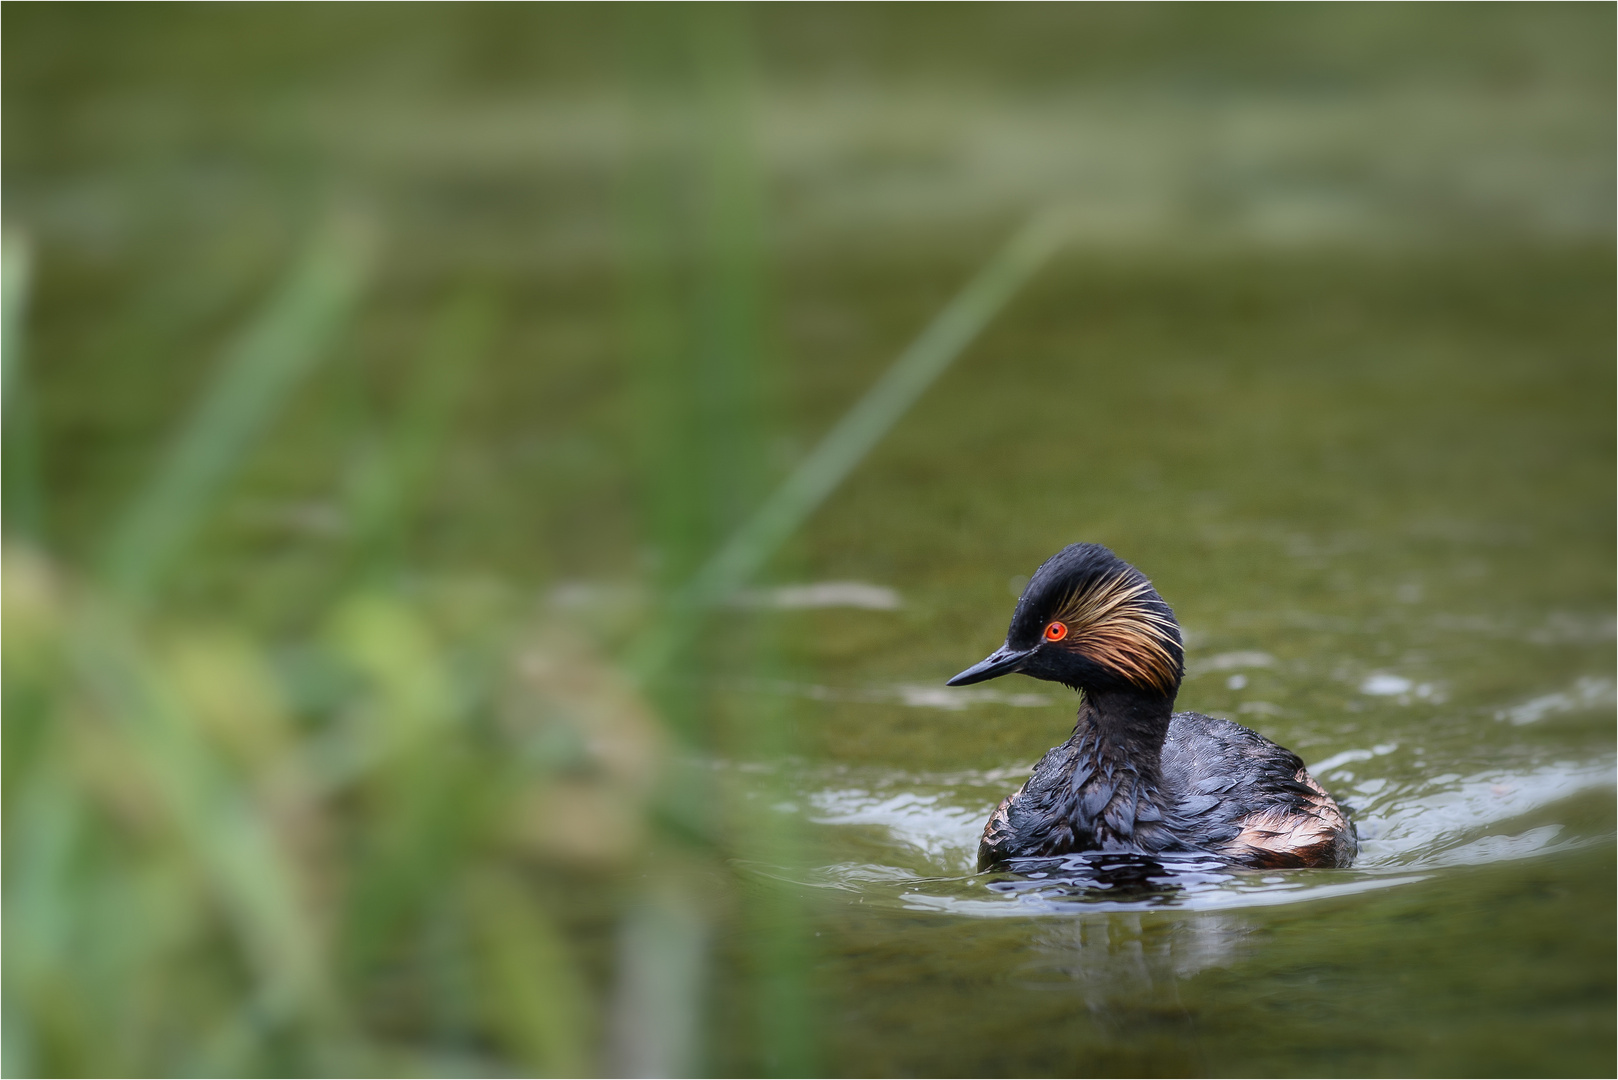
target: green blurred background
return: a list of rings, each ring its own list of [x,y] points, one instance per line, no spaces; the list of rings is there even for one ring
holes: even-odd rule
[[[24,1074],[1610,1074],[1613,1064],[1613,9],[1608,5],[33,5],[5,8],[5,1072]],[[1065,733],[1072,702],[1054,694],[940,695],[939,684],[996,643],[1020,582],[1047,554],[1077,539],[1104,541],[1151,575],[1187,626],[1193,665],[1183,705],[1241,718],[1314,761],[1350,761],[1333,785],[1360,814],[1366,876],[1315,902],[979,919],[970,834],[1030,761]],[[901,353],[943,374],[873,412],[849,412]],[[1452,793],[1539,793],[1477,826]]]

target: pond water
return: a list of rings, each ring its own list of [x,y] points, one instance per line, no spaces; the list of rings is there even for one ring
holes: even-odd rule
[[[962,691],[912,682],[866,686],[780,685],[756,691],[812,701],[826,724],[860,726],[858,757],[775,764],[706,763],[736,780],[761,812],[794,819],[815,837],[813,860],[744,867],[772,887],[800,889],[814,911],[829,995],[843,1005],[831,1045],[878,1073],[1161,1073],[1492,1074],[1600,1071],[1610,1009],[1613,680],[1597,673],[1548,684],[1524,668],[1519,690],[1482,705],[1474,684],[1499,678],[1481,655],[1472,669],[1409,659],[1446,620],[1427,613],[1388,662],[1389,626],[1362,638],[1358,658],[1339,643],[1286,661],[1253,647],[1197,656],[1181,698],[1302,746],[1312,772],[1352,813],[1362,850],[1351,870],[1239,871],[1194,856],[1144,865],[1091,855],[976,873],[976,840],[990,811],[1032,765],[989,748],[1008,727],[1030,741],[1059,741],[1071,720],[1072,694],[1046,683]],[[1528,650],[1588,647],[1588,672],[1601,673],[1610,624],[1551,616],[1512,635]],[[899,758],[913,741],[955,739],[980,751],[988,768],[868,763],[871,756]],[[927,757],[946,758],[961,750],[939,745]]]
[[[892,1073],[1599,1073],[1610,1060],[1614,753],[1613,619],[1605,604],[1609,496],[1583,483],[1604,471],[1574,447],[1584,397],[1605,398],[1606,360],[1572,360],[1569,317],[1508,331],[1497,319],[1549,267],[1352,260],[1355,270],[1282,260],[1097,271],[1060,264],[992,344],[947,382],[810,531],[808,563],[828,576],[795,596],[883,597],[883,602],[787,611],[815,677],[735,689],[740,708],[794,702],[802,757],[792,764],[709,763],[755,784],[757,810],[797,822],[814,841],[812,858],[750,867],[762,880],[797,890],[817,913],[835,1061]],[[991,809],[1071,727],[1076,698],[1064,688],[1019,676],[953,691],[943,681],[999,644],[1020,584],[1045,555],[1074,540],[1103,540],[1149,574],[1188,630],[1188,674],[1177,705],[1238,720],[1296,751],[1353,816],[1363,847],[1351,870],[1238,871],[1192,860],[1143,869],[1090,860],[978,875],[975,840]]]
[[[1237,11],[1203,26],[1114,13],[1092,28],[1026,7],[1002,25],[983,13],[773,13],[758,22],[757,152],[767,225],[759,246],[771,415],[761,455],[772,478],[790,469],[1033,207],[1058,198],[1079,205],[1083,227],[833,495],[721,623],[772,626],[780,654],[767,676],[721,670],[707,705],[734,730],[780,722],[768,751],[718,737],[682,760],[783,843],[726,860],[727,887],[761,915],[715,908],[698,1070],[749,1076],[773,1065],[743,970],[779,938],[776,910],[802,916],[802,1070],[853,1075],[1611,1075],[1614,1065],[1614,503],[1611,9],[1532,20],[1519,8],[1447,22],[1431,9],[1319,24],[1300,9],[1271,24]],[[475,279],[507,299],[491,358],[468,390],[419,528],[403,542],[417,581],[475,578],[530,606],[585,613],[619,636],[660,557],[644,531],[613,192],[623,143],[614,36],[583,14],[482,14],[211,15],[108,24],[36,12],[7,38],[7,215],[34,239],[39,271],[30,327],[54,545],[65,560],[86,563],[226,341],[333,193],[360,203],[386,244],[341,362],[319,371],[217,510],[173,593],[176,611],[224,616],[295,639],[329,583],[341,498],[443,292]],[[943,682],[999,644],[1021,585],[1047,555],[1076,540],[1102,542],[1150,576],[1186,630],[1188,673],[1177,706],[1238,720],[1296,752],[1353,817],[1363,847],[1352,869],[1257,873],[1186,858],[1145,866],[1097,859],[977,874],[976,838],[991,809],[1072,726],[1073,694],[1020,676],[957,691]],[[573,941],[607,998],[616,924],[596,917]]]

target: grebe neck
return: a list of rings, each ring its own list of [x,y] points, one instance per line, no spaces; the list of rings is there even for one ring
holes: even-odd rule
[[[1123,691],[1102,691],[1086,689],[1083,693],[1074,732],[1075,737],[1088,736],[1084,741],[1094,746],[1097,753],[1121,765],[1127,764],[1154,780],[1158,778],[1162,749],[1171,721],[1174,697],[1133,690]]]
[[[1100,848],[1130,848],[1146,837],[1136,837],[1139,831],[1156,832],[1163,818],[1165,800],[1160,759],[1172,712],[1173,697],[1135,692],[1085,691],[1070,744],[1074,749],[1071,779],[1073,823],[1080,833],[1090,832]]]

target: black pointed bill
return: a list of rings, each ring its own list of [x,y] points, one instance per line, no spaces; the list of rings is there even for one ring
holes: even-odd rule
[[[1018,671],[1034,650],[1019,650],[1003,646],[988,657],[951,678],[946,685],[954,687],[973,684]]]

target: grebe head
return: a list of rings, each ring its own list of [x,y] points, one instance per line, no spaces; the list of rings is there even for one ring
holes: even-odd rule
[[[1063,549],[1040,566],[1024,590],[1016,606],[1004,645],[984,660],[951,678],[949,686],[963,686],[1015,672],[1094,691],[1136,691],[1173,699],[1183,675],[1183,645],[1173,613],[1144,575],[1099,544],[1074,544]]]

